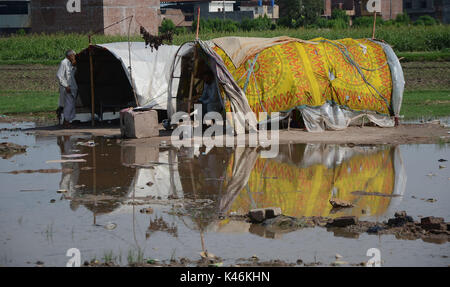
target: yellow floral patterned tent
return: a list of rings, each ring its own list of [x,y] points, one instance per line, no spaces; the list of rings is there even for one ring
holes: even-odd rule
[[[391,93],[392,85],[391,74],[383,47],[368,39],[345,39],[334,41],[319,38],[310,41],[314,43],[290,42],[270,47],[257,54],[255,64],[251,58],[240,66],[236,68],[225,52],[217,46],[213,48],[220,56],[238,84],[243,90],[247,82],[245,93],[251,109],[256,113],[266,111],[266,112],[287,111],[294,107],[305,106],[317,107],[322,105],[328,100],[356,111],[370,110],[389,116],[391,107]],[[250,68],[253,67],[253,73],[248,77]],[[359,68],[353,64],[351,60],[358,64]]]

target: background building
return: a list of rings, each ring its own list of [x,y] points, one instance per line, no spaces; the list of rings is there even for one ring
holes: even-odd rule
[[[31,28],[30,2],[31,1],[10,1],[0,0],[0,34],[5,34],[14,33],[22,29],[27,33]]]
[[[324,0],[324,16],[331,17],[333,9],[340,9],[346,11],[347,15],[356,17],[374,15],[366,10],[368,0]],[[397,15],[403,13],[403,0],[381,0],[381,15],[384,20],[395,19]]]
[[[66,0],[33,0],[31,3],[31,27],[32,32],[43,32],[47,33],[62,32],[66,32],[85,33],[100,30],[133,14],[134,16],[131,26],[131,34],[138,34],[141,25],[153,34],[157,33],[160,21],[160,17],[158,13],[160,6],[160,0],[80,0],[76,1]],[[104,34],[117,34],[126,35],[128,32],[128,20],[104,30]],[[74,3],[80,3],[78,10],[73,4],[71,8],[73,12],[68,11],[67,6]]]
[[[426,15],[433,17],[437,19],[441,22],[446,24],[450,23],[450,0],[403,0],[404,4],[404,8],[405,12],[409,15],[412,20],[417,20],[417,18],[421,16]]]

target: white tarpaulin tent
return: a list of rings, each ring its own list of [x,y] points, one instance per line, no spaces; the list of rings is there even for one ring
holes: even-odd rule
[[[170,69],[176,53],[179,47],[171,45],[163,45],[152,51],[150,47],[146,48],[144,42],[130,42],[131,62],[131,70],[134,89],[140,106],[150,107],[163,110],[167,110],[167,94]],[[124,70],[131,84],[129,66],[129,47],[128,42],[117,42],[115,43],[99,44],[95,45],[106,49],[118,59],[121,61]]]

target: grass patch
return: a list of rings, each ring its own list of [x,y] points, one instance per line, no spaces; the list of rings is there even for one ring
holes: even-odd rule
[[[47,112],[56,110],[58,104],[59,94],[56,92],[34,91],[0,91],[0,114],[19,114],[39,112]]]
[[[450,61],[450,51],[433,51],[429,52],[401,52],[397,53],[398,58],[404,58],[400,61],[402,62],[427,62],[446,61]]]
[[[17,114],[40,113],[49,113],[49,117],[54,117],[54,111],[57,107],[59,96],[58,92],[34,91],[0,91],[0,114]],[[407,119],[416,118],[425,116],[436,117],[450,116],[450,90],[419,90],[415,91],[405,91],[402,106],[401,113]]]
[[[437,117],[450,116],[450,90],[442,90],[440,91],[406,91],[404,94],[402,106],[401,110],[401,114],[404,115],[405,119],[409,119],[421,117],[423,116],[428,117]]]

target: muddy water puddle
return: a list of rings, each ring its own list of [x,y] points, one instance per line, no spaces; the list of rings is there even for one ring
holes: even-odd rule
[[[0,132],[1,141],[26,146],[26,151],[0,160],[0,266],[34,266],[38,260],[46,266],[65,266],[69,259],[66,255],[68,248],[80,249],[82,262],[96,259],[100,261],[114,261],[122,265],[151,258],[166,262],[175,259],[186,258],[194,261],[200,259],[200,252],[205,250],[216,255],[224,265],[238,264],[255,255],[260,261],[279,260],[295,264],[299,258],[306,263],[320,262],[323,266],[334,262],[337,252],[349,265],[368,261],[367,249],[379,248],[384,266],[446,266],[450,264],[450,246],[448,242],[427,242],[423,240],[399,240],[393,235],[352,234],[331,231],[320,227],[300,229],[292,232],[278,232],[239,218],[254,208],[279,207],[284,215],[298,217],[320,216],[334,218],[344,216],[355,216],[361,220],[382,222],[393,216],[396,211],[404,210],[416,220],[423,216],[438,216],[450,221],[449,203],[450,164],[439,159],[450,160],[450,149],[448,145],[352,146],[341,145],[305,144],[280,145],[277,158],[263,158],[256,148],[175,149],[168,146],[155,147],[113,139],[85,136],[41,137],[22,129],[33,126],[29,122],[18,126],[5,125]],[[354,204],[353,208],[333,209],[329,202],[330,198],[338,198]]]

